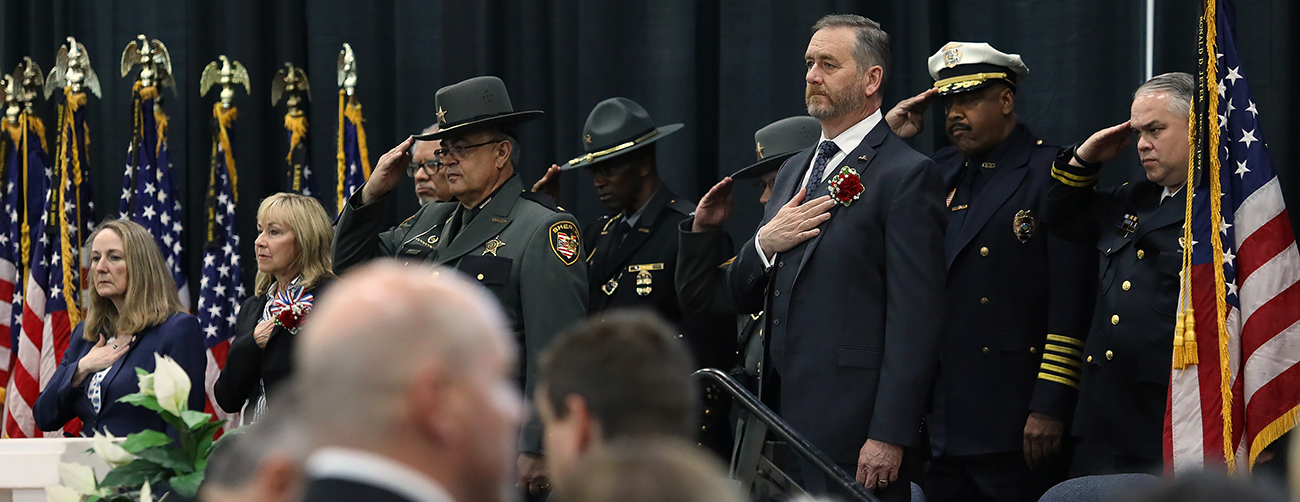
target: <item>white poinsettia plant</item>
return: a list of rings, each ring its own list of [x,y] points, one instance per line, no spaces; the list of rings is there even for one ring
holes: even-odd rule
[[[153,502],[153,488],[162,486],[184,497],[193,498],[201,482],[215,434],[226,421],[213,419],[210,414],[188,409],[188,399],[192,384],[186,372],[170,357],[155,354],[155,371],[151,373],[136,367],[140,391],[123,397],[117,401],[151,409],[180,433],[177,440],[160,431],[147,430],[128,435],[120,444],[111,433],[96,432],[92,442],[93,449],[112,469],[100,480],[91,467],[77,464],[60,464],[60,477],[62,484],[45,487],[47,499],[52,502]]]

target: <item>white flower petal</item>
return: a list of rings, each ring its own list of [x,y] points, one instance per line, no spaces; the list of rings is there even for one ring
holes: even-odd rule
[[[91,467],[79,464],[60,463],[59,468],[60,478],[64,486],[82,495],[93,495],[97,494],[97,478],[94,471]]]
[[[52,502],[81,502],[83,498],[81,494],[70,488],[60,485],[49,485],[44,488],[47,501]]]

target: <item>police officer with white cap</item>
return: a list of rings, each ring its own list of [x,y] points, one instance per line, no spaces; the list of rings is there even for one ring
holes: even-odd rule
[[[1090,247],[1071,243],[1050,234],[1040,224],[1056,148],[1036,138],[1017,118],[1015,107],[1016,86],[1029,72],[1019,55],[1002,53],[986,43],[950,42],[928,59],[934,87],[896,106],[885,118],[896,133],[907,138],[922,130],[924,111],[933,98],[944,101],[945,131],[952,144],[932,156],[943,173],[949,220],[944,243],[948,267],[946,318],[928,428],[933,458],[925,482],[928,501],[963,500],[1036,501],[1048,487],[1064,479],[1069,460],[1065,422],[1072,416],[1082,363],[1079,358],[1092,310],[1093,257]]]

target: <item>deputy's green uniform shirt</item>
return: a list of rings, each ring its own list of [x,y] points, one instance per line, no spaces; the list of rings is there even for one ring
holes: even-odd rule
[[[587,279],[578,226],[573,216],[556,208],[544,197],[525,192],[521,179],[515,174],[493,196],[473,210],[467,210],[457,201],[426,204],[413,216],[392,230],[383,231],[383,216],[387,215],[391,194],[362,207],[360,190],[348,201],[338,221],[333,249],[335,271],[341,274],[352,267],[377,257],[392,257],[409,262],[423,261],[456,269],[484,285],[499,299],[525,356],[520,359],[520,383],[530,401],[536,377],[538,355],[559,331],[586,316]],[[531,419],[523,431],[521,452],[541,453],[541,426]],[[466,225],[466,212],[475,212]]]

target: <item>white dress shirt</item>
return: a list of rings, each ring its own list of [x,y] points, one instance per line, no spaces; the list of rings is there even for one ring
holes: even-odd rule
[[[877,126],[882,119],[883,116],[879,109],[866,118],[855,124],[830,140],[838,146],[838,151],[831,158],[819,182],[823,182],[829,177],[839,172],[837,166],[844,161],[849,154],[857,148],[868,133]],[[754,243],[765,269],[771,269],[772,261],[767,258],[755,235]],[[828,139],[823,131],[817,144],[813,148],[813,154],[810,159],[809,165],[816,161],[817,151],[821,144]],[[805,172],[798,187],[807,186],[813,170],[809,168]]]
[[[1177,189],[1171,190],[1170,187],[1164,187],[1158,204],[1162,205],[1165,199],[1172,197],[1180,193],[1185,184],[1184,185],[1180,185]]]
[[[429,477],[405,465],[371,452],[341,447],[326,447],[318,450],[309,457],[306,463],[306,469],[309,478],[346,480],[375,486],[391,491],[411,500],[422,502],[455,502],[449,493]]]

